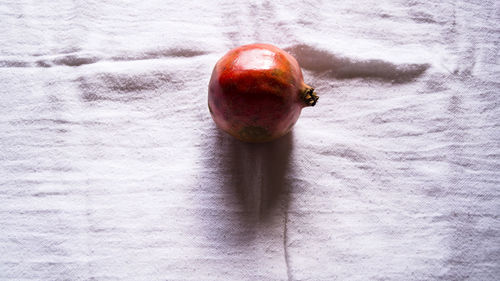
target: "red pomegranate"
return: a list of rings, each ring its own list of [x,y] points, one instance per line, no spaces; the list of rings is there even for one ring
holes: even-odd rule
[[[211,116],[220,129],[243,141],[250,142],[265,142],[273,140],[287,134],[298,119],[302,108],[315,105],[318,99],[313,88],[304,83],[302,72],[295,58],[283,50],[268,44],[251,44],[238,47],[229,51],[216,63],[209,83],[208,104]]]

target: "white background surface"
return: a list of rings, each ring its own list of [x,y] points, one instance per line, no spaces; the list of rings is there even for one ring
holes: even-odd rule
[[[499,1],[240,1],[29,1],[5,0],[0,5],[0,279],[7,280],[498,280],[500,273],[500,130]],[[306,108],[291,134],[272,144],[245,145],[217,131],[206,108],[208,78],[215,63],[229,48],[253,42],[271,43],[292,52],[303,67],[306,83],[316,87],[320,100],[315,108]]]

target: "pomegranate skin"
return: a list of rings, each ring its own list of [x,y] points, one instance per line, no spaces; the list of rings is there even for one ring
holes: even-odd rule
[[[302,108],[315,105],[318,98],[311,87],[304,83],[302,72],[295,58],[283,50],[268,44],[251,44],[238,47],[229,51],[216,63],[209,83],[208,100],[208,106],[212,117],[219,128],[240,140],[247,142],[267,142],[283,136],[289,132],[299,117]]]

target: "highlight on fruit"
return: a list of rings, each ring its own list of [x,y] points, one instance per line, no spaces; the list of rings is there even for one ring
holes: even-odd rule
[[[216,64],[213,70],[209,84],[208,95],[208,105],[211,116],[218,127],[222,130],[242,141],[249,142],[268,142],[285,135],[290,131],[300,115],[302,108],[313,106],[317,103],[318,97],[311,86],[304,83],[302,72],[295,58],[280,48],[267,44],[251,44],[234,48],[224,55]]]

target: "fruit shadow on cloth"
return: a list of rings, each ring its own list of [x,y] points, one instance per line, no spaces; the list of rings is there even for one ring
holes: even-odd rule
[[[287,206],[289,187],[287,178],[290,168],[290,158],[293,148],[293,134],[292,132],[272,142],[255,144],[242,142],[220,131],[218,137],[225,140],[217,142],[220,145],[224,143],[228,146],[219,150],[227,154],[223,155],[220,170],[229,172],[228,176],[224,182],[224,189],[228,192],[225,194],[235,194],[239,203],[244,211],[243,214],[247,218],[254,218],[264,221],[270,216],[277,207],[282,206]]]

